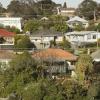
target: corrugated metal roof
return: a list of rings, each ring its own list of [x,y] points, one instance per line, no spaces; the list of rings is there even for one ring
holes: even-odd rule
[[[77,16],[74,17],[67,21],[68,23],[71,22],[76,21],[83,22],[87,23],[88,21],[84,19]]]

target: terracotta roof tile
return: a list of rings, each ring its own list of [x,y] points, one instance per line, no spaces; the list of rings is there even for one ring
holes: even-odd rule
[[[61,49],[56,49],[50,48],[42,51],[36,52],[38,53],[33,53],[33,57],[36,57],[34,58],[39,57],[44,59],[47,58],[51,58],[49,57],[56,59],[70,60],[73,61],[77,59],[77,57],[71,53]]]
[[[0,36],[7,37],[11,37],[15,35],[15,33],[11,32],[8,31],[4,29],[0,29]]]

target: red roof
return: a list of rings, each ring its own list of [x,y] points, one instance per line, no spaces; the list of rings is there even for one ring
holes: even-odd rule
[[[4,29],[0,29],[0,36],[7,37],[11,37],[15,35],[15,33],[11,32],[8,31]]]
[[[56,49],[50,48],[42,51],[36,52],[38,53],[33,53],[33,57],[35,58],[39,57],[45,59],[46,58],[50,58],[51,57],[57,59],[61,59],[74,61],[77,60],[77,57],[71,53],[67,51],[60,49]]]

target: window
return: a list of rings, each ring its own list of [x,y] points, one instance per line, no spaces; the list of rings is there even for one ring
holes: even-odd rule
[[[93,35],[93,39],[96,39],[96,35]]]
[[[89,35],[91,34],[87,35],[87,39],[91,39],[91,35]]]

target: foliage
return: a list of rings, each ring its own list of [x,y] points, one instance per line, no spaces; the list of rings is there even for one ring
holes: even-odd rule
[[[96,26],[96,30],[100,32],[100,23]]]
[[[34,0],[13,0],[15,1],[10,1],[12,2],[8,5],[7,10],[9,12],[13,13],[13,16],[19,16],[25,18],[23,19],[27,19],[31,18],[32,19],[33,17],[37,18],[35,17],[39,17],[43,16],[41,17],[51,15],[53,12],[53,10],[56,4],[51,0],[36,0],[38,1]]]
[[[37,2],[37,5],[40,5],[37,7],[39,7],[41,11],[43,15],[44,16],[48,16],[52,15],[54,7],[56,6],[55,2],[54,2],[51,0],[41,0]],[[42,8],[40,8],[40,7],[41,7]]]
[[[6,26],[5,29],[9,30],[8,31],[16,33],[16,34],[20,34],[21,33],[20,30],[15,27]]]
[[[54,29],[57,31],[63,32],[63,33],[67,31],[68,28],[65,22],[61,22],[63,23],[57,23],[54,25]]]
[[[83,31],[84,29],[85,28],[81,25],[75,25],[74,27],[74,31]]]
[[[14,16],[17,16],[21,14],[22,12],[22,6],[18,0],[13,0],[15,1],[10,1],[12,2],[8,5],[7,10],[9,12],[13,13]]]
[[[65,36],[63,36],[63,38],[62,42],[57,44],[60,48],[64,49],[68,49],[67,50],[71,48],[71,43],[67,40]]]
[[[53,24],[52,27],[54,27],[55,30],[63,33],[68,31],[68,27],[65,21],[66,21],[65,17],[63,17],[59,15],[53,15],[55,16],[51,16],[50,19],[51,20]]]
[[[89,75],[93,70],[92,58],[88,55],[84,54],[82,56],[81,54],[76,65],[76,70],[77,76],[80,82],[84,82],[84,80],[85,80],[88,75],[89,77]]]
[[[3,8],[2,4],[0,2],[0,13],[4,13],[6,10],[7,9]]]
[[[37,30],[38,30],[40,25],[39,26],[39,21],[34,20],[30,20],[26,22],[24,26],[24,30],[25,32],[30,31],[28,32],[32,33]]]
[[[33,49],[31,48],[35,47],[33,43],[32,43],[27,35],[16,35],[15,38],[15,44],[14,42],[15,49],[22,50]]]
[[[4,43],[5,41],[6,40],[2,37],[0,37],[0,44]]]
[[[64,2],[63,7],[63,8],[67,8],[67,6],[66,2]]]
[[[94,11],[95,9],[96,16],[100,16],[99,15],[98,11],[99,13],[98,9],[98,5],[95,1],[91,0],[84,0],[79,6],[77,10],[77,12],[79,16],[83,16],[88,19],[93,19],[94,17]]]

